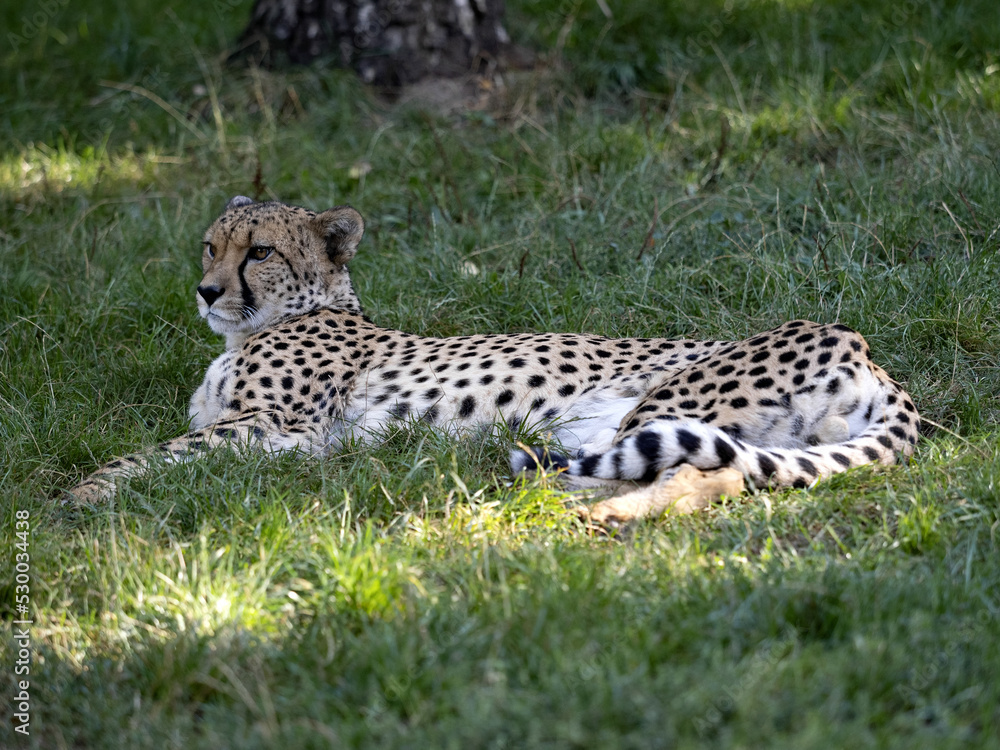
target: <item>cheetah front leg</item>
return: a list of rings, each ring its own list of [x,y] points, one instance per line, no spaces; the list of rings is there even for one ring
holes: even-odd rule
[[[217,447],[258,446],[269,452],[297,451],[314,452],[319,441],[312,430],[295,428],[280,430],[273,427],[266,429],[262,426],[266,421],[259,413],[218,422],[212,426],[197,430],[137,453],[115,459],[107,463],[69,491],[70,500],[83,504],[111,500],[120,486],[129,479],[143,474],[154,461],[174,462],[189,461]]]

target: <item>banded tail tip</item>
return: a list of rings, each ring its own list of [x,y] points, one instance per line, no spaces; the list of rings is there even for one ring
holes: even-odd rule
[[[526,449],[517,449],[512,451],[510,461],[512,471],[514,475],[522,473],[534,473],[539,471],[552,472],[567,468],[569,464],[568,459],[562,455],[544,448],[530,447]]]

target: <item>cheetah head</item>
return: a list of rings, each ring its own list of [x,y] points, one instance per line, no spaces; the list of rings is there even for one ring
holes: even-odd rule
[[[238,347],[247,336],[283,319],[324,307],[360,312],[360,304],[353,290],[346,265],[354,256],[364,230],[364,221],[357,211],[347,206],[340,206],[318,213],[276,202],[255,202],[242,195],[231,199],[223,212],[208,229],[204,237],[203,265],[204,275],[197,289],[198,311],[213,330],[226,336],[228,349]]]

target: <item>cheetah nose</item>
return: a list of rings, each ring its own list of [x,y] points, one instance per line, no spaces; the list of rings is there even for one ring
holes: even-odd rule
[[[226,288],[221,288],[217,286],[214,285],[210,286],[200,286],[196,289],[209,307],[220,297],[224,294]]]

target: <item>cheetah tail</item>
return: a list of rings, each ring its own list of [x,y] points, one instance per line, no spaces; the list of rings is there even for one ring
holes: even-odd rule
[[[823,477],[869,463],[892,464],[899,455],[907,457],[912,454],[919,427],[919,417],[911,401],[898,385],[892,382],[869,408],[868,424],[860,433],[844,442],[820,445],[806,449],[757,447],[732,437],[722,430],[695,420],[654,420],[606,452],[579,456],[568,461],[552,453],[532,455],[520,450],[511,460],[515,471],[565,466],[568,475],[608,479],[624,479],[652,482],[662,470],[687,463],[705,471],[729,466],[739,470],[759,487],[807,487]]]

